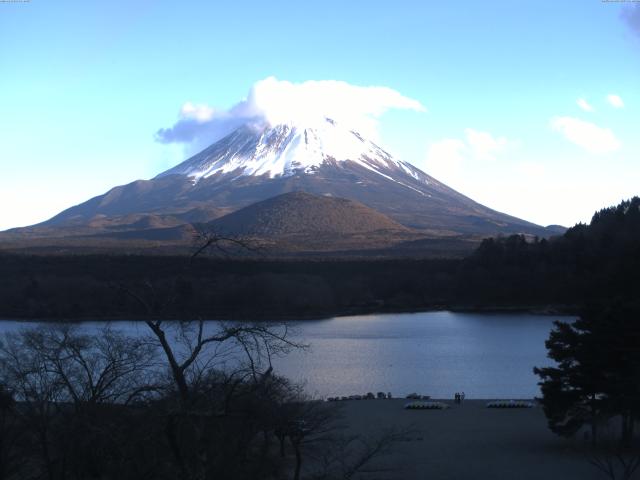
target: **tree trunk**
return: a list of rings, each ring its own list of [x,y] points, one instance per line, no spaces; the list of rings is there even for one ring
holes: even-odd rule
[[[299,443],[292,441],[291,442],[294,449],[295,457],[295,461],[294,480],[299,480],[300,478],[301,466],[302,461],[302,457]]]
[[[594,447],[597,443],[597,433],[598,411],[596,405],[596,398],[595,394],[592,394],[591,399],[591,442]]]
[[[263,437],[263,442],[261,451],[261,455],[262,459],[266,458],[270,449],[271,442],[270,440],[269,433],[266,429],[262,431]]]
[[[632,415],[628,412],[623,412],[621,415],[622,424],[621,437],[621,442],[623,447],[630,447],[632,442],[633,430],[633,419]]]
[[[49,480],[55,480],[55,475],[53,466],[53,462],[50,455],[48,444],[48,436],[46,430],[41,430],[40,435],[41,450],[46,468],[47,474]]]
[[[171,451],[178,466],[184,477],[188,477],[188,471],[185,464],[177,437],[175,416],[171,415],[167,418],[167,422],[165,426],[165,434]]]
[[[166,338],[165,332],[157,325],[154,324],[153,321],[147,320],[145,322],[156,336],[166,357],[179,393],[183,406],[187,405],[189,394],[189,388],[185,376],[183,367],[179,364],[169,343]]]

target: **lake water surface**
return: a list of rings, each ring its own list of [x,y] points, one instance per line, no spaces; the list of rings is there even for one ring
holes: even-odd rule
[[[319,396],[351,395],[382,391],[398,396],[416,392],[438,398],[452,398],[455,392],[465,391],[467,398],[530,398],[540,394],[536,377],[532,371],[533,367],[550,365],[544,344],[554,320],[571,321],[570,317],[558,317],[523,314],[499,314],[457,313],[444,311],[406,314],[369,315],[289,322],[295,329],[296,338],[310,345],[307,352],[296,352],[274,361],[276,372],[298,381],[305,381],[307,392]],[[133,334],[147,334],[146,325],[134,322],[112,322],[113,326]],[[0,333],[36,325],[32,322],[0,321]],[[91,331],[103,326],[105,322],[84,322],[81,329]]]

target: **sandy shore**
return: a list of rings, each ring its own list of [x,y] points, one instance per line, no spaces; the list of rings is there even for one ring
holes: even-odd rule
[[[408,428],[413,430],[406,440],[397,444],[392,455],[384,460],[385,465],[397,469],[394,473],[376,474],[365,478],[459,480],[497,479],[546,480],[556,479],[569,480],[585,480],[606,478],[588,463],[586,442],[582,440],[566,440],[558,437],[548,430],[542,408],[522,409],[487,409],[485,400],[467,400],[461,405],[445,401],[451,408],[444,410],[406,410],[402,407],[408,400],[394,399],[390,400],[354,400],[341,402],[348,432],[372,436],[389,427]]]

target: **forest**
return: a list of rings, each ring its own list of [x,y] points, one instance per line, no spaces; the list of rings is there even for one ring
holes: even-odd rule
[[[518,235],[485,239],[473,254],[463,259],[402,258],[356,259],[281,259],[259,256],[221,257],[214,254],[185,257],[126,255],[75,255],[55,256],[0,254],[0,317],[68,320],[157,318],[296,319],[373,312],[395,312],[440,309],[560,311],[578,313],[585,299],[628,297],[639,283],[640,268],[640,198],[635,198],[596,212],[589,224],[577,224],[563,235],[544,240]],[[139,298],[129,295],[134,290]]]

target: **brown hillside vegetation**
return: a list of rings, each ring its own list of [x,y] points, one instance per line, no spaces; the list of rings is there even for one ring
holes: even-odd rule
[[[276,237],[301,234],[350,234],[383,231],[409,232],[410,230],[381,213],[353,200],[314,195],[299,191],[283,194],[248,206],[209,223],[210,227],[215,231],[229,234],[265,237]]]
[[[450,231],[415,229],[403,225],[388,216],[357,201],[326,194],[318,195],[295,190],[250,205],[222,216],[223,209],[194,209],[187,215],[132,214],[117,216],[96,215],[87,224],[41,225],[0,232],[0,249],[6,251],[54,254],[118,253],[163,255],[168,254],[190,254],[201,232],[243,240],[261,255],[281,256],[330,254],[334,256],[435,257],[460,257],[470,253],[482,238],[471,236],[457,235]]]

